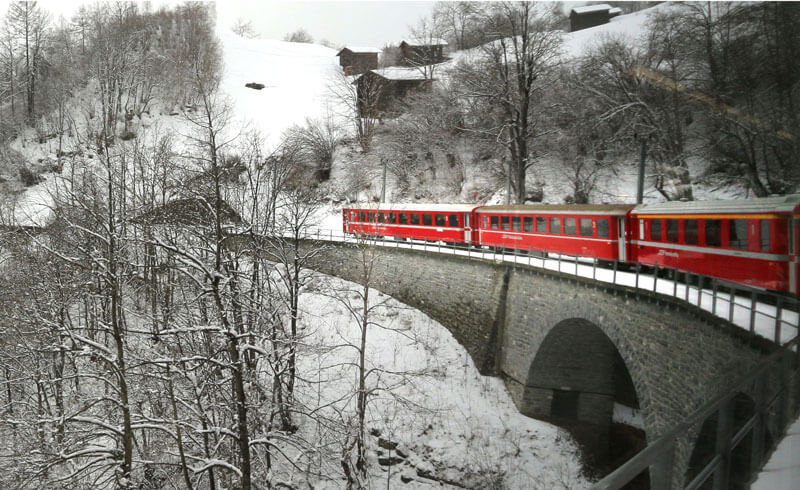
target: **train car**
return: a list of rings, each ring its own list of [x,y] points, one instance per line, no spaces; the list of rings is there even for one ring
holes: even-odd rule
[[[762,288],[798,294],[798,241],[800,237],[800,195],[732,201],[711,201],[671,202],[638,206],[630,213],[631,241],[631,260],[650,265],[662,265],[691,271],[696,273]]]
[[[475,212],[479,243],[484,245],[533,251],[545,251],[574,255],[594,257],[605,260],[628,260],[628,249],[626,237],[627,229],[626,222],[633,205],[543,205],[530,205],[488,206],[476,208]]]
[[[416,239],[461,244],[471,244],[474,240],[472,225],[472,212],[475,206],[462,204],[396,204],[384,203],[380,204],[355,206],[343,208],[343,232],[351,234],[402,239]]]

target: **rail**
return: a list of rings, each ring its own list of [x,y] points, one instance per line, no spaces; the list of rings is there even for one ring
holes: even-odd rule
[[[675,298],[695,306],[750,332],[773,341],[779,345],[785,345],[800,334],[800,302],[798,298],[727,281],[697,274],[687,270],[660,266],[631,265],[617,261],[601,261],[594,257],[562,254],[545,250],[530,251],[521,249],[474,247],[451,243],[414,240],[381,239],[374,237],[367,237],[368,242],[377,246],[412,249],[511,263],[588,278],[597,281],[636,289]],[[356,243],[366,238],[327,229],[314,229],[305,233],[303,238],[341,242]]]

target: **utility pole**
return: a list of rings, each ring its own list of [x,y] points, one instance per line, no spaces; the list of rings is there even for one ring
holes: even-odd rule
[[[510,206],[511,202],[511,192],[512,188],[511,169],[511,164],[512,163],[508,162],[507,174],[506,191],[506,200],[505,204]]]
[[[386,180],[387,174],[387,161],[386,157],[382,157],[381,160],[383,168],[382,171],[382,183],[381,192],[380,203],[384,203],[385,201]]]
[[[636,204],[641,204],[643,201],[644,175],[645,173],[645,163],[647,148],[647,138],[641,138],[641,149],[639,166],[638,170],[637,193]]]

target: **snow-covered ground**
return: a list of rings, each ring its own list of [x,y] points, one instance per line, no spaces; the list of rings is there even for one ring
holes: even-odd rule
[[[789,428],[785,437],[780,443],[752,486],[751,490],[795,490],[800,488],[800,417]]]
[[[426,479],[417,477],[417,470],[427,471],[439,478],[466,484],[472,488],[494,487],[501,482],[504,488],[583,488],[589,483],[583,476],[575,445],[565,431],[547,423],[526,417],[519,413],[500,379],[481,376],[467,353],[448,330],[419,311],[410,308],[376,291],[370,291],[370,305],[380,305],[369,318],[376,324],[368,332],[367,367],[404,375],[382,374],[380,383],[392,389],[376,392],[367,426],[387,440],[398,444],[403,461],[392,467],[391,475],[377,464],[373,464],[372,486],[379,487],[391,480],[391,488],[402,486],[401,477],[416,478],[413,488],[427,487]],[[352,365],[337,376],[334,367],[355,360],[354,349],[332,347],[357,342],[361,330],[341,300],[332,299],[330,291],[337,291],[336,296],[357,303],[354,293],[360,286],[333,278],[321,277],[301,297],[302,321],[308,325],[306,344],[326,347],[301,357],[307,379],[326,378],[321,395],[324,402],[353,391]],[[371,449],[373,463],[380,449],[373,441]],[[313,384],[306,396],[317,397],[316,388]],[[384,448],[382,457],[390,456]]]

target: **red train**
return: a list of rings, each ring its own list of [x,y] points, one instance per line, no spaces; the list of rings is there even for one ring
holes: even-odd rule
[[[731,201],[700,201],[637,205],[536,205],[480,206],[457,204],[386,204],[343,208],[343,228],[345,233],[384,237],[438,241],[464,245],[500,247],[533,251],[562,253],[635,264],[668,266],[761,288],[798,294],[798,277],[800,273],[800,195]]]

